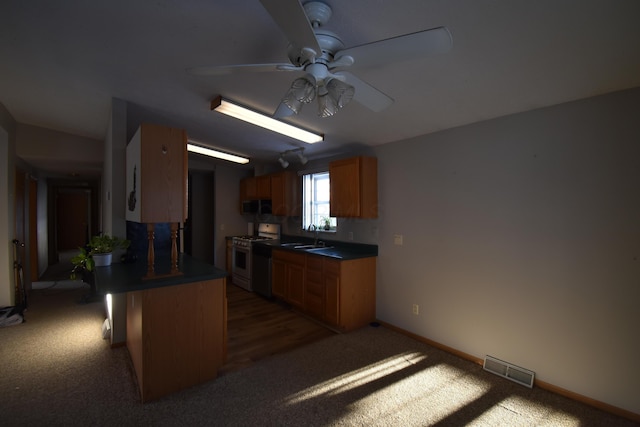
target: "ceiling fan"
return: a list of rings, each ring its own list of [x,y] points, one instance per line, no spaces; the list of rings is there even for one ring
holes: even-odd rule
[[[452,39],[447,27],[439,27],[353,47],[346,49],[339,36],[323,27],[330,19],[332,12],[331,6],[319,1],[311,1],[302,5],[299,0],[259,0],[285,35],[289,42],[288,53],[290,63],[225,65],[189,68],[188,72],[195,75],[219,75],[233,73],[283,71],[304,72],[302,76],[295,79],[273,116],[280,118],[299,113],[303,105],[317,99],[319,116],[324,117],[332,116],[352,99],[375,112],[382,111],[394,102],[392,98],[347,71],[351,66],[355,68],[368,67],[447,52],[452,48]]]

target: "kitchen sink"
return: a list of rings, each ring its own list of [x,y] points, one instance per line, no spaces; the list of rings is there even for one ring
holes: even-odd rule
[[[294,246],[294,249],[311,250],[316,249],[320,249],[331,248],[331,247],[323,245],[306,244],[308,245],[304,245]]]

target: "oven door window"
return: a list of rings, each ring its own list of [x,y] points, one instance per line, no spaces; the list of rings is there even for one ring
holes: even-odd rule
[[[234,267],[237,269],[242,270],[246,270],[248,262],[247,257],[248,259],[248,253],[242,250],[236,249],[235,252],[234,263]]]

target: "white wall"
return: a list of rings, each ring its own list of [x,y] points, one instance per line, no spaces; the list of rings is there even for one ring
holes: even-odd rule
[[[127,102],[113,97],[104,146],[104,152],[101,201],[102,207],[101,229],[104,233],[122,238],[126,237],[126,222],[125,217],[126,187],[126,146],[128,142],[126,138],[127,120]]]
[[[5,208],[0,210],[0,307],[14,305],[15,294],[14,289],[15,284],[13,266],[13,240],[15,236],[14,202],[15,176],[15,130],[16,124],[13,118],[4,105],[0,103],[0,204]]]
[[[194,154],[189,154],[189,170],[215,171],[215,201],[214,205],[215,215],[214,221],[215,225],[215,267],[226,270],[226,236],[230,236],[246,234],[247,230],[247,222],[239,212],[239,181],[250,174],[250,170],[245,167],[232,165],[222,161],[210,160]]]
[[[0,196],[1,204],[9,208],[0,209],[0,307],[10,306],[14,305],[14,283],[12,243],[14,235],[13,219],[10,214],[13,210],[14,202],[14,194],[11,183],[10,176],[14,173],[13,168],[9,167],[10,154],[8,133],[0,126],[0,172]]]
[[[482,359],[486,353],[535,371],[540,380],[639,414],[638,385],[640,381],[640,334],[640,123],[640,88],[492,120],[378,147],[380,201],[377,318]],[[404,236],[403,247],[392,244],[396,233]],[[412,304],[419,304],[420,315],[412,315]]]

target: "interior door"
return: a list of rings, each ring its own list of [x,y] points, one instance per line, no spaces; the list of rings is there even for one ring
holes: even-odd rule
[[[63,251],[76,250],[87,243],[89,236],[89,214],[90,192],[87,190],[68,188],[70,189],[60,189],[56,196],[56,220],[57,251]]]

